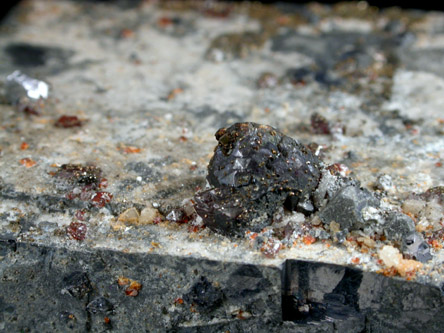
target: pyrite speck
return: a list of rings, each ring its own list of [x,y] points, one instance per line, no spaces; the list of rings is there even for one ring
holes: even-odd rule
[[[236,123],[230,127],[221,129],[216,132],[217,146],[208,167],[208,174],[207,179],[212,188],[195,195],[195,209],[209,228],[230,235],[243,235],[246,230],[258,231],[272,223],[273,216],[277,209],[283,205],[290,210],[295,210],[308,214],[313,213],[312,194],[317,187],[321,176],[320,160],[307,148],[296,140],[287,136],[270,126],[253,123]]]

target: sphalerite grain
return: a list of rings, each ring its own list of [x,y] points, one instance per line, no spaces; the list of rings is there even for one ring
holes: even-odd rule
[[[312,201],[312,195],[318,184],[321,176],[321,162],[309,149],[297,141],[281,133],[270,126],[253,123],[236,123],[230,127],[221,129],[215,134],[218,142],[214,155],[209,163],[207,179],[212,188],[197,194],[195,198],[195,207],[198,214],[204,219],[204,223],[211,229],[230,235],[243,235],[246,230],[258,231],[271,224],[275,211],[284,205],[287,209],[300,211],[307,215],[315,210]]]

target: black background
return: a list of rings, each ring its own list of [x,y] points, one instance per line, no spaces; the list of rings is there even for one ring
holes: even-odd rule
[[[403,1],[367,1],[370,5],[382,8],[392,7],[395,6],[408,9],[435,10],[444,11],[444,2],[440,1],[419,1],[409,1],[405,0]],[[14,6],[18,4],[21,0],[5,0],[7,1],[2,1],[2,5],[0,11],[0,20],[2,20],[10,11]],[[93,2],[133,2],[137,3],[141,0],[74,0],[72,1]],[[269,3],[288,3],[303,4],[311,1],[288,1],[282,0],[278,1],[274,0],[264,0],[256,2]],[[339,1],[316,1],[325,4],[333,4]],[[240,2],[242,1],[231,0],[227,0],[233,2]],[[181,1],[187,1],[185,0],[178,0]]]

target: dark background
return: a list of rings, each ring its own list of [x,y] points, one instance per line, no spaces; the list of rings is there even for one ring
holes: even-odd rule
[[[381,8],[386,8],[395,6],[408,9],[436,10],[444,10],[444,2],[440,1],[429,1],[431,2],[423,1],[410,1],[406,0],[402,1],[374,1],[368,0],[370,1],[366,1],[369,5],[374,6]],[[285,1],[266,0],[262,1],[257,1],[264,3],[279,3],[277,2],[286,3],[297,3],[301,4],[309,2],[316,2],[324,4],[332,4],[340,2],[350,2],[348,1]],[[357,0],[352,2],[358,2]],[[230,0],[228,1],[234,1]]]
[[[367,1],[370,5],[382,8],[397,6],[402,8],[426,10],[437,10],[444,11],[444,2],[440,1],[409,1],[406,0],[402,1]],[[17,4],[22,0],[7,0],[2,2],[2,7],[0,10],[0,20],[2,20],[16,4]],[[301,4],[306,3],[311,1],[298,1],[282,0],[278,1],[274,0],[265,0],[257,2],[268,3],[290,3]],[[93,2],[138,2],[141,0],[74,0],[72,1]],[[315,1],[324,4],[333,4],[339,1]],[[238,0],[227,0],[233,2],[241,2]],[[187,1],[185,0],[178,0],[181,1]]]

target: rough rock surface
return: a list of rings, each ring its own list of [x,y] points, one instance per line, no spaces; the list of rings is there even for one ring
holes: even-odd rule
[[[174,332],[231,331],[271,332],[436,331],[442,327],[444,240],[443,207],[444,163],[444,94],[444,17],[443,13],[375,8],[363,2],[322,5],[231,3],[192,1],[22,1],[0,24],[0,331],[170,331]],[[311,199],[281,208],[289,193],[254,201],[254,206],[270,212],[280,203],[269,224],[271,213],[243,222],[266,226],[258,232],[248,230],[243,237],[226,237],[206,227],[192,208],[194,193],[205,190],[207,167],[215,146],[214,133],[219,129],[246,122],[267,124],[306,147],[326,165]],[[341,229],[339,222],[322,223],[319,214],[325,209],[342,213],[328,205],[342,188],[349,186],[360,194],[371,192],[380,203],[363,208],[348,202],[355,219],[344,222],[351,230]],[[212,194],[229,209],[238,188],[213,184]],[[390,218],[390,211],[410,217]]]

